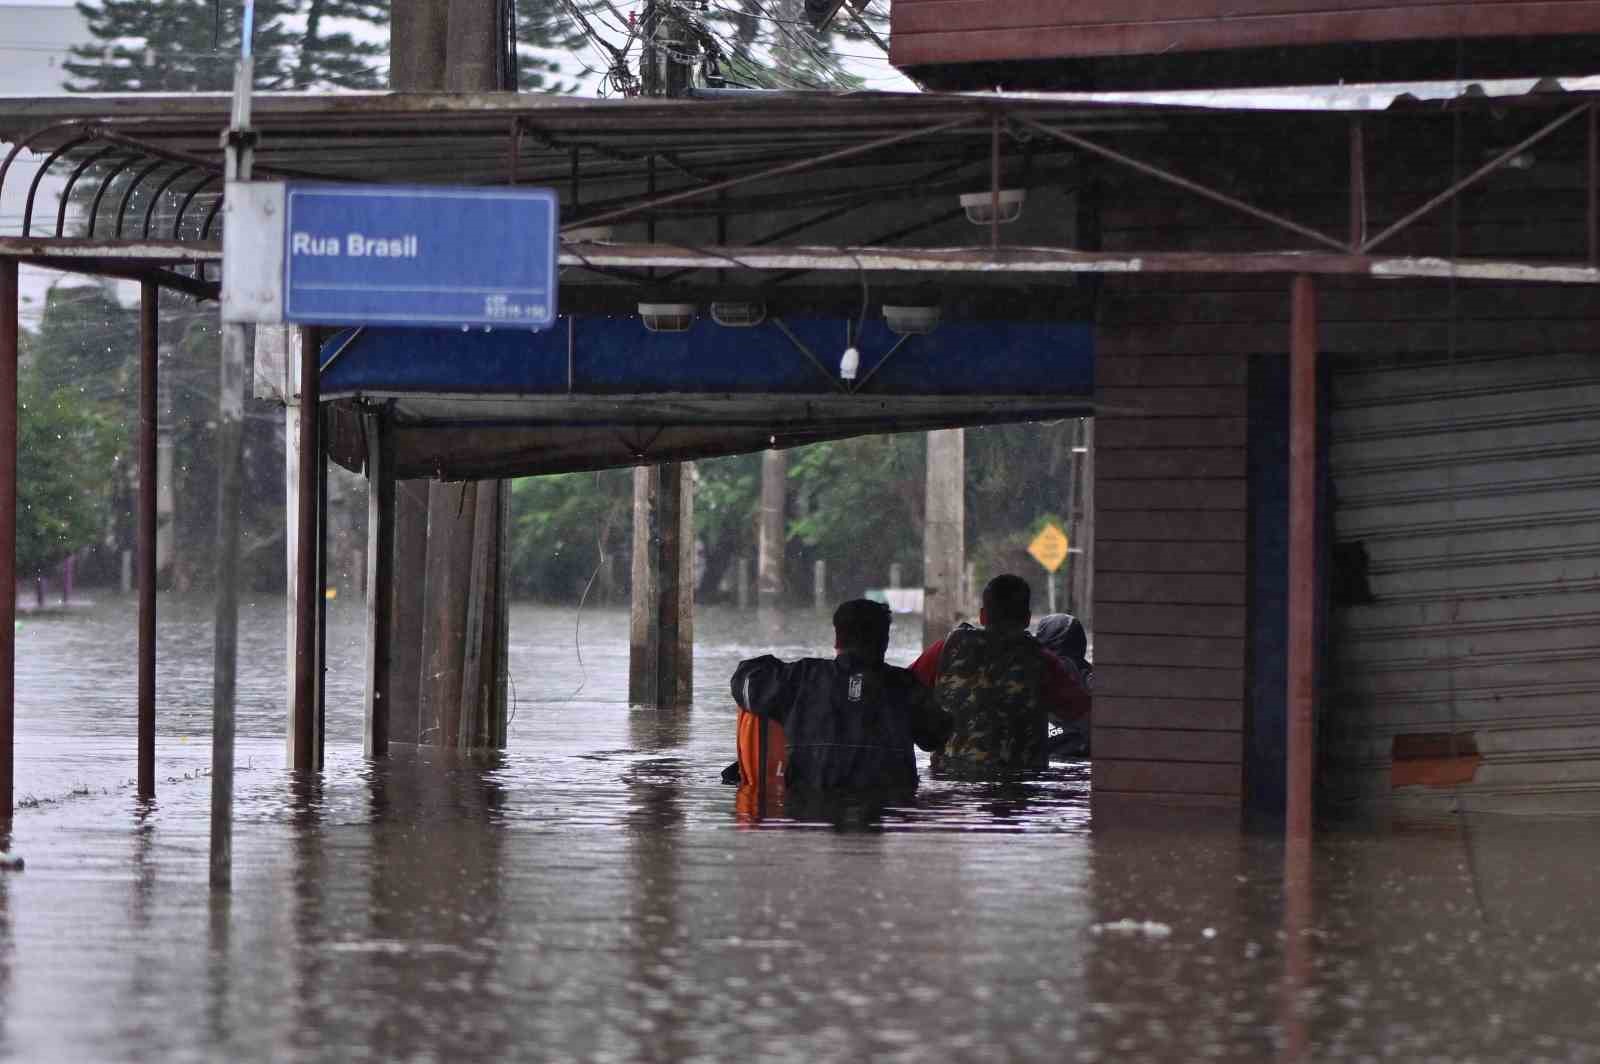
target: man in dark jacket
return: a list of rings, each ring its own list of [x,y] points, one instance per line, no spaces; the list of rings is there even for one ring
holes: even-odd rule
[[[1048,722],[1052,718],[1064,723],[1089,714],[1089,695],[1074,673],[1057,658],[1044,650],[1027,630],[1031,617],[1031,591],[1025,579],[1006,573],[991,580],[982,593],[981,628],[963,624],[925,651],[910,668],[920,681],[935,690],[940,707],[951,715],[954,731],[944,750],[933,758],[934,770],[983,775],[1045,768],[1048,763]]]
[[[814,789],[908,787],[918,783],[913,743],[925,750],[937,750],[949,735],[950,722],[930,694],[908,670],[884,664],[892,616],[886,606],[862,598],[843,603],[834,614],[837,658],[809,658],[787,663],[769,655],[741,662],[732,679],[732,695],[742,709],[781,722],[786,738],[785,785],[790,788]]]

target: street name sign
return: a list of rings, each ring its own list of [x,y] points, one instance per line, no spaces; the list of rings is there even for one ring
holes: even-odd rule
[[[1064,562],[1069,552],[1069,541],[1064,532],[1053,522],[1045,526],[1030,543],[1027,549],[1029,554],[1050,573],[1055,573]]]
[[[381,325],[423,327],[474,326],[543,329],[553,325],[557,311],[558,196],[550,189],[381,185],[344,185],[254,182],[228,188],[224,262],[224,320],[332,325]]]

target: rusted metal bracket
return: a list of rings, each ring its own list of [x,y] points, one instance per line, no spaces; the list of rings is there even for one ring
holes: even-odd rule
[[[935,135],[975,123],[981,116],[967,115],[949,121],[883,138],[749,174],[645,201],[568,224],[564,229],[606,224],[734,187],[803,172],[909,141]]]
[[[1336,250],[1345,251],[1347,244],[1333,237],[1162,168],[1109,148],[1081,136],[1055,128],[1023,115],[1013,115],[1013,120],[1029,128],[1111,161],[1279,227]]]
[[[1512,159],[1557,131],[1571,121],[1591,109],[1592,105],[1583,104],[1568,111],[1454,183],[1419,207],[1402,217],[1380,233],[1364,242],[1358,250],[1369,252],[1438,207],[1452,199],[1487,175],[1502,167]]]

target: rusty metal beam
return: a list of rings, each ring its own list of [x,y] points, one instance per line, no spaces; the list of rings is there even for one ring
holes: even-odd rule
[[[1380,233],[1364,242],[1359,249],[1366,254],[1438,207],[1452,199],[1487,175],[1502,167],[1516,156],[1556,132],[1574,119],[1588,111],[1591,105],[1583,104],[1568,111],[1511,147],[1505,150],[1466,176],[1457,181],[1419,207],[1402,217]]]
[[[15,259],[0,257],[0,823],[8,824],[12,820],[14,792],[14,706],[18,447],[19,438],[18,376],[19,364],[19,307],[18,264]]]
[[[160,183],[152,194],[146,211],[141,233],[141,239],[148,239],[155,212],[163,196],[172,185],[181,177],[193,172],[193,167],[178,167]]]
[[[1159,167],[1106,147],[1079,135],[1055,128],[1023,115],[1014,115],[1014,120],[1032,129],[1139,172],[1307,238],[1313,241],[1341,251],[1345,250],[1344,242],[1270,211],[1265,210]]]
[[[981,116],[968,115],[934,125],[864,142],[857,145],[684,191],[638,203],[570,224],[563,228],[584,227],[610,223],[642,213],[742,185],[803,172],[822,166],[973,124]]]
[[[299,411],[295,570],[295,638],[293,720],[293,770],[307,773],[315,768],[316,653],[318,604],[321,594],[317,586],[318,470],[321,454],[319,405],[320,401],[319,353],[316,328],[300,329],[300,407]]]
[[[1316,653],[1317,523],[1317,372],[1318,350],[1315,279],[1302,273],[1293,279],[1291,293],[1290,352],[1290,417],[1288,586],[1287,745],[1287,836],[1292,839],[1309,839],[1312,828],[1315,766],[1314,729],[1316,711],[1315,680]]]
[[[37,192],[44,177],[58,159],[66,153],[88,142],[88,137],[67,141],[50,154],[37,169],[28,189],[23,211],[22,236],[30,235],[32,214]]]
[[[170,164],[163,160],[158,160],[151,163],[137,173],[128,183],[124,191],[117,209],[116,218],[116,224],[113,234],[114,238],[121,239],[128,208],[131,204],[133,196],[137,189],[149,176],[162,167]]]
[[[1350,156],[1350,176],[1349,180],[1350,202],[1350,228],[1349,251],[1358,253],[1367,236],[1368,221],[1365,152],[1365,133],[1362,120],[1358,117],[1351,120],[1349,132]]]
[[[63,237],[67,211],[71,200],[72,192],[78,181],[90,166],[103,159],[116,153],[116,148],[105,148],[92,153],[80,162],[69,176],[58,202],[58,207],[55,234],[58,239]]]
[[[157,479],[159,285],[148,280],[141,285],[140,316],[140,366],[138,448],[138,506],[136,557],[138,591],[137,760],[137,797],[147,800],[155,798],[156,599]]]

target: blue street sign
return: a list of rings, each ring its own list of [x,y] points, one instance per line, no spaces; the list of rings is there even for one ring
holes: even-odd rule
[[[549,328],[557,314],[558,197],[552,190],[418,186],[352,186],[289,183],[285,213],[284,274],[284,320],[306,324],[430,326],[474,325],[531,329]]]

